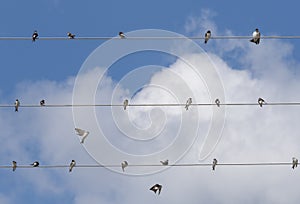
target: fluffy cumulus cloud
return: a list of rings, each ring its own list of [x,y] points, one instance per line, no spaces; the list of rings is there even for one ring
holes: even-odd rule
[[[48,200],[63,201],[70,203],[188,203],[299,203],[299,176],[298,169],[292,170],[290,166],[220,166],[214,171],[209,167],[172,167],[154,174],[134,176],[120,173],[121,167],[112,168],[117,172],[103,168],[75,168],[71,174],[66,168],[42,169],[17,169],[15,173],[8,169],[1,169],[2,194],[0,196],[1,203],[13,203],[26,200],[48,202]],[[189,111],[185,111],[184,107],[167,107],[163,108],[151,107],[129,107],[127,112],[120,107],[111,108],[103,107],[96,108],[97,119],[107,140],[126,154],[145,154],[157,153],[177,139],[180,124],[185,120],[190,124],[198,123],[199,131],[195,141],[186,139],[194,136],[194,128],[188,126],[182,143],[193,141],[193,146],[176,162],[183,163],[211,162],[216,157],[220,163],[241,162],[290,162],[293,156],[300,157],[300,142],[298,138],[300,131],[298,121],[300,111],[297,106],[265,106],[261,107],[257,106],[227,106],[223,132],[220,141],[205,161],[199,161],[199,150],[208,131],[214,108],[208,107],[204,108],[191,106]],[[208,50],[208,55],[215,67],[223,84],[225,96],[224,103],[247,102],[256,103],[258,98],[262,97],[268,102],[292,102],[299,101],[299,64],[293,57],[293,45],[279,40],[264,40],[257,46],[246,41],[211,41],[203,48]],[[0,117],[2,133],[1,163],[8,164],[13,160],[17,160],[19,165],[26,165],[38,159],[42,165],[67,165],[74,158],[78,164],[95,164],[94,159],[90,157],[74,132],[73,111],[70,107],[22,108],[17,114],[11,109],[1,109]],[[109,103],[115,93],[113,102],[122,103],[124,98],[129,98],[131,103],[184,103],[191,94],[195,103],[210,103],[215,100],[211,96],[205,82],[206,78],[199,79],[192,74],[186,64],[179,60],[167,68],[153,74],[144,88],[132,95],[121,85],[114,89],[118,83],[104,74],[102,84],[95,96],[97,102]],[[45,99],[47,104],[72,104],[75,76],[60,82],[44,81],[20,83],[16,88],[15,93],[23,104],[38,104],[40,99]],[[217,30],[216,24],[208,18],[202,25],[202,20],[211,14],[208,10],[200,19],[190,18],[186,27],[187,32],[199,33],[207,29]],[[202,55],[191,55],[185,58],[202,69],[203,65]],[[162,183],[162,194],[158,196],[148,190],[154,183]],[[88,140],[93,141],[92,137],[98,137],[95,133],[99,127],[93,127],[87,141],[87,147],[93,146]],[[178,159],[173,154],[176,149],[162,155],[173,163]],[[105,152],[105,146],[100,143],[98,152],[110,159],[110,152]],[[97,72],[101,72],[101,68],[97,67],[84,75],[87,79]],[[91,119],[82,110],[83,124],[88,126]],[[118,165],[127,157],[111,158],[113,163]],[[145,168],[147,173],[147,167],[134,167],[129,165],[125,171],[135,173],[134,168]],[[143,140],[151,138],[151,134],[159,136],[149,139],[150,145],[143,145]],[[217,31],[222,34],[232,33],[235,31]],[[143,163],[141,158],[132,161]],[[239,58],[228,60],[231,55]],[[160,157],[152,157],[159,162]],[[132,135],[133,139],[123,138]]]

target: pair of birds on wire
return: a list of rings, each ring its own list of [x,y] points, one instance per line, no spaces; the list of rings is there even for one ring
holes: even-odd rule
[[[126,161],[123,161],[121,164],[122,171],[124,172],[126,167],[130,164]],[[167,166],[169,164],[169,160],[167,159],[168,160],[160,161],[160,162],[163,166]]]
[[[34,42],[38,39],[39,35],[37,31],[35,30],[33,34],[32,35],[32,41]],[[67,37],[70,39],[75,39],[75,37],[76,35],[70,32],[67,32]],[[119,32],[119,37],[123,39],[124,38],[126,37],[124,33],[123,32]]]
[[[258,28],[256,28],[254,32],[252,34],[252,39],[249,41],[258,45],[260,42],[260,32]],[[211,31],[209,30],[205,33],[204,41],[205,45],[211,37]]]
[[[15,108],[15,112],[19,112],[18,111],[20,105],[20,101],[17,99],[16,99],[14,104]],[[40,101],[40,106],[45,106],[45,100],[44,99]]]
[[[74,160],[72,160],[69,166],[69,172],[72,172],[73,169],[76,165],[76,161]],[[15,171],[17,167],[17,163],[16,161],[12,161],[12,167],[13,171]],[[31,164],[29,164],[33,167],[39,167],[39,163],[40,162],[36,161]]]

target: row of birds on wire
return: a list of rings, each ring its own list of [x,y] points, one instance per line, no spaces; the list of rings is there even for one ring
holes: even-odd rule
[[[20,99],[16,99],[14,104],[15,110],[15,112],[18,112],[19,110],[19,106],[20,108],[21,104],[19,100]],[[193,103],[192,98],[188,98],[188,99],[185,104],[185,108],[187,111],[192,104]],[[265,100],[262,98],[258,98],[257,104],[261,107],[265,104],[266,104]],[[129,105],[129,100],[127,99],[125,99],[122,106],[125,111],[127,108],[130,104]],[[218,99],[217,100],[216,98],[215,103],[219,108],[221,105],[221,101]],[[40,106],[46,106],[46,102],[44,99],[40,101]]]
[[[260,36],[261,36],[260,32],[258,28],[256,28],[254,32],[252,34],[252,39],[249,41],[258,45],[260,42]],[[212,32],[209,30],[205,33],[204,38],[204,43],[206,44],[209,40],[211,38]],[[39,35],[37,31],[33,31],[35,32],[32,35],[32,41],[35,42],[39,37]],[[70,32],[67,32],[67,37],[70,39],[75,39],[75,37],[76,35]],[[119,34],[118,34],[121,39],[125,39],[126,37],[124,33],[123,32],[119,32]]]
[[[157,192],[158,194],[159,195],[162,189],[162,185],[157,183],[158,184],[153,185],[149,190],[153,191],[156,195]],[[294,157],[292,159],[292,169],[295,169],[298,165],[298,159]],[[73,168],[76,167],[76,161],[74,160],[72,160],[69,166],[69,172],[72,172]],[[214,158],[212,162],[212,170],[215,171],[218,164],[218,162],[216,158]],[[130,166],[129,165],[127,161],[123,161],[121,164],[122,171],[124,172],[126,167]],[[16,161],[12,161],[12,170],[14,171],[16,170],[18,166]],[[38,167],[39,167],[39,163],[40,162],[36,161],[31,164],[30,164],[33,168]],[[165,161],[160,161],[162,165],[167,166],[169,165],[169,160],[163,160]]]

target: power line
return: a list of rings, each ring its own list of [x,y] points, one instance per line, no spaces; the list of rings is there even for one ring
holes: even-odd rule
[[[210,163],[183,163],[179,164],[170,164],[166,165],[158,164],[128,164],[128,167],[201,167],[212,166],[212,164]],[[291,162],[253,162],[251,163],[218,163],[217,166],[290,166],[294,164]],[[97,164],[85,164],[79,165],[81,164],[76,164],[75,168],[117,168],[121,167],[121,164],[109,164],[105,165]],[[31,165],[17,165],[17,168],[22,168],[26,169],[35,168],[46,168],[44,169],[50,168],[54,169],[59,168],[69,168],[69,165],[39,165],[38,167],[34,167]],[[12,166],[10,165],[0,165],[0,169],[12,168]]]
[[[73,107],[122,107],[125,105],[121,104],[49,104],[41,106],[42,105],[34,104],[25,104],[18,107],[23,108],[52,108]],[[186,104],[178,103],[146,103],[142,104],[129,104],[126,106],[137,107],[177,107],[186,106]],[[263,106],[299,106],[300,102],[269,102],[262,105]],[[221,103],[217,104],[220,106],[257,106],[260,104],[256,103],[244,102],[246,103]],[[189,105],[190,106],[217,106],[217,105],[216,103],[194,103]],[[15,107],[15,105],[5,104],[0,104],[0,108],[10,108]]]
[[[123,38],[117,37],[87,37],[75,37],[74,39],[70,39],[67,37],[52,37],[48,36],[50,37],[40,37],[35,41],[44,40],[42,41],[61,40],[112,40],[182,40],[186,39],[199,40],[203,40],[206,38],[204,37],[200,37],[194,36],[196,37],[174,36],[151,36],[131,37],[127,37]],[[221,40],[230,39],[250,39],[253,37],[251,36],[213,36],[209,39],[217,39]],[[0,37],[0,40],[7,41],[21,41],[32,40],[32,37],[16,37],[6,36],[4,37]],[[262,36],[259,38],[264,39],[300,39],[300,36],[296,36],[288,35],[286,36]]]

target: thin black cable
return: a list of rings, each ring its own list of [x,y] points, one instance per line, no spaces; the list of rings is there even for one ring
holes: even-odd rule
[[[34,104],[26,104],[24,105],[20,105],[19,108],[43,108],[50,107],[48,108],[73,107],[114,107],[112,106],[121,107],[125,106],[122,104],[51,104],[40,106],[42,105]],[[174,106],[175,107],[186,106],[186,104],[174,103],[158,103],[156,104],[152,103],[148,103],[150,104],[144,103],[146,104],[128,104],[128,107],[152,107],[161,106],[161,107],[165,106],[170,107]],[[262,105],[263,106],[299,106],[300,102],[269,102]],[[223,106],[257,106],[260,104],[256,103],[252,103],[247,102],[243,103],[221,103],[218,105]],[[217,106],[217,104],[213,103],[195,103],[190,105],[191,106]],[[15,105],[5,104],[0,104],[0,108],[10,108],[15,107]]]
[[[74,39],[70,39],[66,36],[67,37],[39,37],[36,41],[42,40],[46,41],[57,40],[73,40],[71,41],[78,40],[179,40],[186,39],[199,40],[203,40],[206,38],[204,37],[196,36],[192,37],[178,36],[155,36],[157,37],[151,36],[131,37],[119,38],[121,37],[85,37],[87,36],[81,37],[75,37]],[[253,37],[251,36],[213,36],[209,39],[222,39],[220,40],[229,39],[250,39]],[[286,36],[262,36],[259,38],[264,39],[300,39],[300,36],[292,36],[288,35]],[[31,42],[32,38],[30,37],[17,37],[3,36],[5,37],[0,37],[0,40],[10,41],[19,40],[17,41],[26,40],[30,40]]]

